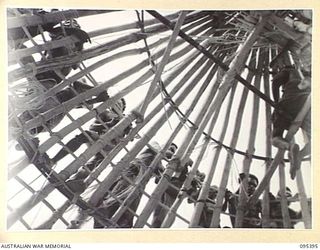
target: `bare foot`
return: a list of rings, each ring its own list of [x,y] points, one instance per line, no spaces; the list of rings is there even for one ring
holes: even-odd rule
[[[300,156],[299,145],[295,144],[292,144],[290,147],[289,151],[290,167],[290,176],[292,180],[294,180],[296,175],[296,171],[300,168],[301,161]]]

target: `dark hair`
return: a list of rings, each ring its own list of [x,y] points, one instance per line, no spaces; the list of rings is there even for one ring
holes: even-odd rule
[[[172,142],[170,146],[172,145],[176,147],[177,148],[179,147],[174,143]]]
[[[123,113],[125,111],[126,107],[126,102],[124,98],[121,98],[120,101],[121,101],[123,106],[122,111]],[[116,112],[112,107],[112,111],[116,113]]]
[[[63,26],[67,28],[76,28],[80,29],[81,27],[76,20],[77,19],[68,19],[63,22]]]
[[[269,197],[270,202],[271,201],[276,199],[276,197],[270,192],[268,193]]]
[[[120,99],[123,105],[123,109],[122,112],[124,112],[126,108],[126,102],[124,98],[122,98]]]
[[[256,180],[257,184],[259,184],[259,180],[258,179],[255,175],[251,174],[249,174],[248,177],[249,178]],[[240,173],[239,176],[239,180],[238,178],[239,183],[245,178],[246,174],[244,173]]]
[[[288,187],[286,187],[285,190],[290,192],[290,193],[292,197],[292,192],[290,188]],[[281,196],[281,191],[279,190],[277,194],[279,196]]]

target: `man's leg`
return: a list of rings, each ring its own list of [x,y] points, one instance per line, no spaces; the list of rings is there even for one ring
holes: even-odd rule
[[[272,135],[272,145],[280,149],[289,150],[290,144],[286,141],[282,137],[284,130],[283,128],[274,127]]]
[[[299,145],[294,143],[290,143],[288,142],[282,137],[283,135],[284,130],[290,126],[290,122],[283,118],[280,114],[275,111],[273,115],[273,124],[272,141],[272,145],[280,149],[287,150],[289,151],[290,169],[290,173],[291,179],[294,179],[296,174],[297,169],[300,167],[301,161],[299,151]]]
[[[299,146],[296,144],[291,144],[290,147],[290,162],[291,164],[290,169],[290,173],[291,179],[294,179],[296,175],[296,171],[300,168],[302,159],[306,156],[310,155],[311,153],[311,115],[310,110],[304,119],[304,120],[301,126],[302,131],[305,138],[306,143],[307,142],[301,151],[300,150]]]
[[[311,111],[309,111],[305,118],[301,127],[304,138],[304,140],[306,143],[304,147],[300,152],[301,158],[302,158],[311,154]]]

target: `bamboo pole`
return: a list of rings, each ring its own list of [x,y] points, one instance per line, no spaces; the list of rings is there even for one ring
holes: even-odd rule
[[[26,229],[31,230],[32,229],[28,224],[23,218],[19,218],[19,221],[24,225]],[[13,208],[11,206],[7,205],[7,208],[11,211],[13,211]]]
[[[27,36],[34,45],[38,45],[37,44],[26,27],[22,27],[23,30]],[[60,71],[56,70],[53,71],[57,74],[57,75],[63,79],[64,77],[61,73]],[[48,132],[52,131],[45,125],[43,125],[44,129],[50,131]],[[40,29],[40,32],[43,37],[43,29]],[[54,101],[55,99],[56,103],[58,103],[60,102],[56,99],[58,98],[54,98]],[[72,118],[69,114],[66,114],[71,120]],[[43,60],[44,56],[41,52],[40,55],[41,53],[41,57]],[[33,76],[33,80],[35,81],[35,79]],[[44,37],[43,38],[44,40]]]
[[[104,225],[108,223],[103,219],[105,215],[99,211],[95,211],[93,207],[92,207],[80,197],[76,196],[68,187],[63,179],[66,176],[57,173],[53,170],[52,170],[50,166],[46,165],[46,159],[39,157],[34,159],[35,152],[31,145],[28,142],[28,141],[21,137],[18,141],[21,146],[26,154],[37,168],[47,179],[54,187],[70,200],[74,201],[79,207],[85,210],[93,210],[98,221],[100,223]]]
[[[161,61],[155,72],[154,78],[151,83],[148,90],[143,103],[141,107],[140,107],[138,111],[143,117],[145,113],[148,106],[152,99],[151,100],[153,91],[154,92],[158,82],[160,79],[163,71],[165,67],[169,60],[170,54],[174,47],[176,39],[178,36],[179,31],[182,26],[187,13],[186,11],[182,11],[179,16],[178,20],[176,24],[165,51]]]
[[[296,179],[299,195],[300,202],[302,214],[302,218],[306,229],[311,229],[312,227],[312,223],[311,216],[308,204],[308,200],[306,195],[304,186],[302,173],[301,169],[302,168],[298,169],[296,175]]]
[[[143,137],[149,137],[149,133],[150,135],[154,135],[156,133],[155,128],[157,128],[160,123],[161,122],[159,122],[153,126],[151,127],[154,128],[149,130],[149,132]],[[178,104],[181,103],[184,97],[188,94],[190,93],[185,90],[183,92],[184,96],[180,95],[176,102],[176,105],[180,105]],[[173,109],[171,106],[170,108],[167,112],[168,117],[172,114],[174,110]],[[147,139],[150,140],[150,138],[144,138],[144,140],[142,139],[139,140],[139,145],[144,141]],[[92,196],[93,204],[95,204],[96,203],[96,199],[94,195]],[[165,118],[165,114],[164,114],[159,121],[162,121]],[[132,160],[132,156],[127,156],[130,160],[127,162],[129,162]],[[189,92],[191,87],[190,86],[186,88]],[[126,161],[122,160],[118,163],[122,163]],[[134,150],[131,150],[131,154],[133,154]],[[105,187],[103,188],[106,190],[109,188]],[[108,178],[112,180],[112,178],[108,176]],[[118,166],[117,170],[121,169]],[[139,148],[136,144],[136,147]],[[98,189],[100,189],[101,185],[100,186]],[[139,152],[138,150],[137,154]],[[111,174],[110,172],[109,176]],[[111,176],[113,176],[112,174]]]
[[[15,209],[9,214],[8,213],[7,222],[7,227],[10,228],[19,218],[24,216],[27,212],[31,210],[35,205],[44,200],[47,196],[49,194],[55,189],[55,186],[50,184],[46,184],[42,189],[41,191],[36,191],[32,197],[25,202],[19,207]]]
[[[100,166],[95,169],[88,177],[86,182],[90,183],[91,182],[97,178],[100,173],[104,170],[106,166],[114,156],[115,155],[120,151],[121,147],[117,148],[116,146],[115,151],[116,152],[111,151],[105,159],[101,162]],[[138,124],[138,126],[137,127],[133,129],[132,134],[130,133],[125,139],[124,143],[132,138],[144,124],[147,124],[151,119],[152,118],[161,111],[162,107],[162,103],[160,103],[144,120],[142,124]],[[173,89],[171,92],[172,96],[173,95],[179,90],[192,73],[190,72],[194,71],[191,69],[180,81]],[[77,226],[81,226],[80,222],[87,216],[83,213],[80,213],[77,219],[75,220],[77,221],[79,225]],[[200,59],[198,63],[197,62],[193,69],[198,69],[199,66],[203,63],[203,59]],[[190,93],[185,91],[184,94]],[[172,76],[176,76],[174,73]],[[188,90],[190,91],[190,87]]]
[[[8,57],[8,63],[11,64],[15,63],[22,59],[24,57],[31,56],[31,55],[36,53],[40,53],[43,51],[50,50],[61,47],[66,46],[73,45],[74,43],[79,41],[79,39],[73,36],[68,36],[57,40],[49,41],[44,44],[38,44],[37,46],[29,47],[31,48],[26,48],[10,51]]]
[[[189,36],[182,31],[180,31],[179,35],[186,41],[199,50],[199,51],[219,65],[224,71],[230,71],[229,67],[213,56],[204,48],[195,41]],[[248,89],[256,94],[261,98],[272,106],[273,106],[274,108],[275,104],[270,98],[266,97],[263,93],[256,89],[245,80],[239,74],[235,73],[234,76],[237,80],[248,88]],[[262,18],[255,27],[256,35],[255,33],[256,38],[260,32],[261,33],[262,32],[267,21],[268,13],[266,15],[262,15]],[[173,29],[173,26],[171,22],[165,18],[155,11],[148,11],[151,15],[155,17],[163,23],[172,29]],[[256,39],[255,37],[254,40]]]
[[[66,180],[74,173],[77,171],[78,167],[74,162],[87,160],[83,154],[79,161],[78,159],[62,170],[58,174],[50,167],[46,166],[47,162],[41,162],[44,160],[41,158],[35,158],[34,165],[48,178],[52,185],[48,185],[43,189],[50,192],[45,192],[46,195],[51,192],[55,188],[62,192],[68,199],[74,199],[74,194],[68,188],[64,182]],[[17,216],[20,216],[26,213],[30,207],[30,199],[26,203],[8,216],[8,225],[10,226],[17,220]],[[123,131],[128,125],[122,125],[123,123],[127,123],[130,118],[126,118],[119,122],[120,126],[118,128],[112,129],[108,132],[111,132],[111,136],[118,133],[117,129],[121,129]],[[34,156],[34,152],[31,151],[31,149],[27,148],[28,146],[23,140],[23,138],[19,138],[19,143],[25,147],[25,152],[31,160]],[[31,208],[33,207],[35,200],[37,203],[41,201],[46,197],[39,197],[38,193],[31,202]],[[82,207],[87,209],[91,207],[79,198],[77,200],[77,204]],[[103,138],[95,142],[94,147],[97,143],[101,147],[103,143]],[[106,139],[106,143],[110,143],[110,140]],[[50,174],[46,173],[50,171]],[[121,126],[126,126],[122,128]]]
[[[170,218],[169,218],[167,223],[166,220],[162,223],[164,223],[162,227],[166,227],[170,226],[173,222],[176,215],[176,212],[182,201],[182,198],[177,204],[173,204],[173,205],[168,212],[169,215],[170,213]],[[216,64],[213,68],[213,69],[207,77],[205,81],[207,84],[212,80],[213,76],[216,72],[218,68],[218,67]],[[193,81],[195,82],[199,82],[201,77],[205,74],[208,70],[206,66],[198,75],[199,76],[197,80],[197,76]],[[194,176],[194,174],[199,165],[199,161],[196,161],[196,163],[192,170],[189,174],[189,176]],[[218,84],[216,82],[212,89],[212,92],[216,92],[218,88]],[[195,106],[196,102],[200,99],[200,96],[195,96],[195,97],[192,104],[194,103]],[[193,109],[191,110],[189,109],[186,114],[186,117],[188,117],[192,111]],[[210,67],[213,64],[209,62],[208,66]],[[188,152],[187,150],[187,155],[189,155],[189,151],[191,151],[190,149]],[[222,57],[226,54],[223,54],[219,57]],[[199,139],[192,139],[197,141]]]
[[[33,194],[34,194],[37,192],[23,180],[20,177],[16,176],[15,178],[22,186]],[[53,206],[45,199],[42,200],[43,204],[47,206],[50,210],[54,212],[55,210]],[[61,221],[66,225],[68,224],[66,220],[62,217],[60,217]],[[22,219],[22,216],[21,217]]]
[[[167,114],[163,114],[159,119],[157,123],[155,123],[137,143],[130,152],[130,153],[123,157],[117,165],[109,174],[96,190],[90,198],[89,202],[93,205],[97,204],[98,201],[102,198],[106,191],[107,190],[109,189],[113,182],[115,177],[119,175],[119,171],[121,171],[137,154],[154,135],[167,119],[167,115],[169,118],[175,110],[171,107],[169,107],[168,111],[167,109]],[[182,97],[179,101],[180,103],[181,101]]]
[[[100,166],[95,169],[87,178],[86,182],[90,183],[91,181],[95,180],[98,176],[104,169],[109,163],[114,156],[121,150],[121,146],[117,147],[109,153],[107,157],[101,162]],[[139,123],[127,137],[126,137],[124,142],[120,142],[120,144],[125,143],[129,140],[132,139],[143,125],[148,123],[153,117],[161,111],[163,105],[161,103],[144,119],[143,123]],[[187,73],[179,82],[173,89],[170,94],[173,95],[178,92],[178,91],[189,78],[193,71],[199,68],[202,64],[204,59],[200,59],[193,68],[194,69],[187,72]],[[77,217],[76,220],[78,224],[78,226],[81,226],[81,221],[82,221],[87,217],[86,213],[82,211]],[[188,94],[191,90],[191,85],[185,92],[178,97],[178,101],[182,102],[183,95],[184,95]],[[100,198],[96,198],[94,197],[92,198],[91,199],[91,203],[96,204],[97,202]],[[180,74],[181,72],[177,75],[173,74],[170,76],[174,78],[168,79],[170,81]],[[134,155],[128,160],[132,160],[132,158]],[[118,173],[115,173],[115,177],[116,175]],[[106,187],[105,190],[107,190]]]
[[[210,22],[213,20],[205,13],[199,13],[196,15],[191,17],[187,16],[185,19],[184,24],[188,24],[190,25],[182,29],[183,30],[188,29],[186,30],[190,30],[195,27],[196,27],[200,24],[206,22],[206,21]],[[168,30],[167,26],[163,25],[164,24],[160,24],[158,25],[157,25],[145,28],[143,33],[141,34],[145,34],[147,38],[148,37],[152,36],[160,32],[167,32]],[[171,22],[175,25],[176,25],[176,21]],[[205,18],[201,18],[205,16],[208,16]]]
[[[246,54],[249,52],[252,45],[258,36],[266,20],[265,19],[258,25],[256,30],[251,34],[238,55],[235,58],[231,64],[230,71],[229,69],[227,76],[229,77],[224,77],[222,83],[220,87],[218,96],[211,105],[213,107],[219,107],[224,99],[231,86],[233,78],[236,73],[237,68],[238,64],[246,58]],[[156,204],[157,200],[164,191],[168,183],[168,179],[162,180],[163,184],[159,183],[156,189],[152,195],[152,197],[147,204],[144,209],[143,213],[145,213],[144,220],[146,220],[149,216]],[[167,167],[166,171],[169,177],[171,177],[175,168],[177,167],[177,162],[173,162]],[[176,154],[177,158],[181,157],[183,151],[188,143],[184,143],[184,147],[179,148]],[[134,227],[141,227],[143,224],[143,220],[139,217]],[[181,166],[183,166],[187,158],[182,158]],[[186,142],[191,141],[187,136]]]
[[[255,204],[268,183],[269,183],[272,176],[277,167],[282,160],[285,152],[285,150],[281,149],[279,149],[271,165],[266,174],[254,193],[250,198],[248,203],[251,204]],[[310,94],[304,105],[301,109],[299,113],[290,127],[287,134],[286,133],[285,140],[287,141],[291,141],[295,133],[296,133],[300,126],[305,116],[310,109],[311,101],[311,97]]]
[[[53,213],[50,218],[49,218],[40,225],[33,229],[38,230],[52,229],[53,225],[61,218],[64,216],[63,215],[66,211],[72,204],[69,200],[68,200],[64,202],[62,206],[53,212]],[[70,224],[66,224],[67,226]]]
[[[112,86],[116,83],[144,68],[148,66],[149,65],[149,61],[150,60],[146,59],[134,67],[131,68],[121,74],[120,76],[112,78],[109,82],[114,82],[112,81],[116,82],[111,84],[106,82],[101,85],[104,85],[101,90]],[[65,81],[61,82],[59,85],[55,86],[48,91],[46,92],[46,96],[49,96],[55,94],[74,81],[80,78],[89,72],[99,67],[99,66],[95,68],[91,69],[89,68],[93,66],[92,64],[91,66],[86,69],[85,73],[81,72],[77,73],[77,77],[75,78],[70,77]],[[190,35],[197,35],[209,28],[210,28],[210,23],[206,23],[198,28],[191,32]],[[167,37],[163,39],[160,39],[159,43],[155,42],[149,46],[150,48],[154,47],[154,48],[158,47],[161,43],[166,41],[168,37]],[[161,49],[161,50],[153,55],[154,60],[161,57],[165,50],[166,49]],[[180,46],[185,41],[181,40],[177,40],[177,46]],[[105,64],[104,62],[101,66]],[[143,51],[140,52],[143,53]],[[207,43],[202,43],[205,44]]]
[[[211,222],[210,227],[215,227],[215,228],[219,227],[220,221],[220,215],[222,208],[223,202],[225,195],[226,187],[228,182],[229,176],[230,171],[234,153],[234,151],[232,150],[228,152],[228,153],[224,167],[223,174],[221,179],[217,196],[216,201],[216,205],[214,209]],[[236,148],[241,127],[242,117],[243,119],[243,114],[248,94],[248,89],[244,87],[242,94],[240,102],[237,113],[236,121],[230,146],[231,150],[232,149]],[[231,68],[238,66],[238,72],[241,72],[243,69],[245,61],[245,58],[240,59],[240,55],[238,59],[237,56],[232,63],[231,61],[231,65],[234,64]],[[250,82],[252,81],[254,74],[252,71],[247,74],[247,81]],[[229,73],[228,71],[223,80],[223,84],[225,80],[229,78]],[[243,53],[242,56],[246,56]],[[240,64],[242,61],[242,65]],[[242,51],[243,47],[241,50]]]
[[[201,151],[198,156],[192,168],[183,184],[175,201],[168,212],[166,217],[161,226],[162,227],[167,228],[171,227],[174,222],[175,218],[175,214],[185,198],[188,196],[185,190],[189,189],[191,185],[191,183],[198,169],[209,142],[208,138],[205,143],[202,147]],[[206,125],[207,125],[208,121],[205,120],[200,124],[204,126],[199,127],[196,134],[192,140],[192,142],[189,146],[187,150],[186,155],[191,155],[192,151],[193,151],[196,144],[199,140],[201,135],[202,135]],[[212,117],[209,128],[209,131],[212,131],[219,115],[221,106],[220,106],[212,113],[214,114]],[[208,113],[208,117],[209,115],[211,113]]]
[[[255,95],[253,102],[253,107],[251,117],[251,123],[249,139],[248,144],[247,155],[244,159],[243,164],[243,172],[245,176],[249,176],[251,163],[252,163],[252,156],[255,151],[255,144],[259,115],[259,97]],[[240,189],[239,204],[237,210],[235,223],[235,227],[240,228],[242,227],[245,212],[245,208],[247,201],[247,197],[246,192],[248,185],[248,179],[244,178],[242,181],[242,188]],[[258,64],[256,68],[257,72],[255,76],[254,82],[254,86],[258,89],[260,89],[260,85],[262,76],[262,70],[265,60],[264,52],[261,48],[259,52]],[[252,57],[255,58],[256,56],[255,49],[252,52]],[[250,66],[255,68],[255,61]]]
[[[125,205],[130,205],[135,198],[137,194],[137,189],[143,190],[151,177],[154,169],[160,159],[161,155],[158,155],[155,159],[151,164],[148,171],[141,179],[136,181],[136,187],[130,194],[121,206],[119,210],[114,216],[112,219],[116,222],[121,216],[125,210]],[[185,114],[186,117],[188,117],[201,96],[218,68],[215,65],[211,70],[206,80],[198,92],[190,106]],[[181,120],[179,124],[173,132],[167,142],[165,148],[169,147],[170,144],[176,136],[181,129],[185,123],[185,120]],[[201,72],[197,75],[202,75]],[[164,149],[163,151],[163,155],[165,153]],[[198,82],[195,79],[194,82]],[[206,70],[206,68],[203,69]]]
[[[70,67],[75,64],[80,62],[86,60],[93,58],[120,48],[129,44],[137,42],[141,40],[146,36],[138,32],[134,33],[130,33],[109,42],[104,43],[84,50],[80,53],[69,54],[63,56],[45,60],[46,61],[40,61],[33,64],[27,64],[20,68],[13,70],[9,72],[8,77],[9,81],[12,82],[20,79],[25,77],[29,77],[37,73],[42,73],[48,70],[57,69],[64,67]],[[186,32],[192,28],[192,25],[183,29]],[[156,28],[155,31],[159,31]],[[152,32],[151,35],[155,35]],[[160,28],[165,26],[162,25]],[[182,41],[179,42],[182,43]]]
[[[58,69],[65,67],[70,67],[75,64],[101,55],[130,44],[135,43],[142,39],[142,36],[135,33],[131,34],[127,35],[106,43],[92,47],[88,49],[84,50],[80,53],[75,53],[49,59],[30,64],[31,63],[27,64],[20,68],[12,70],[8,74],[8,81],[12,82],[16,81],[25,77],[30,77],[37,73],[41,73],[45,72],[49,70]]]
[[[48,196],[54,189],[54,185],[48,184],[40,191],[39,190],[39,194],[32,197],[27,201],[19,208],[15,212],[15,214],[24,214],[30,210],[33,206],[39,202],[41,202],[43,198]],[[177,76],[181,73],[180,69],[182,69],[185,67],[182,63],[181,68],[177,69],[177,71],[172,73],[168,78],[168,82],[170,82]],[[98,170],[102,173],[102,169],[98,169],[95,170],[88,178],[88,182],[90,182],[90,176],[91,178],[91,183],[98,176],[99,172]],[[150,118],[147,117],[145,120],[146,122],[148,121],[156,114],[161,110],[162,106],[162,104],[160,104],[150,116]],[[180,89],[182,84],[183,84],[183,81],[180,81],[180,84],[176,85],[179,86],[173,90],[172,90],[171,94],[173,95]],[[78,120],[82,122],[82,124],[83,124],[91,119],[91,118],[86,120],[79,118]],[[187,73],[185,77],[182,79],[184,80],[188,79],[189,74]],[[13,214],[8,216],[13,217],[17,217]],[[58,133],[56,137],[58,140],[59,138]],[[112,152],[110,152],[107,158],[111,155]],[[70,132],[74,130],[71,127]],[[117,154],[120,150],[113,155],[113,156]],[[194,59],[190,56],[190,60]],[[63,129],[63,130],[67,128],[69,125]],[[125,145],[125,144],[121,142],[120,144],[121,144]],[[200,54],[196,53],[195,56]],[[190,63],[187,60],[186,63]],[[114,157],[112,157],[108,159],[112,159]],[[135,133],[133,133],[134,137]],[[96,172],[96,176],[94,173]],[[198,64],[201,65],[201,63]],[[111,97],[110,100],[112,99]],[[42,146],[41,144],[40,147]],[[122,148],[121,146],[120,149]]]
[[[44,152],[54,145],[58,141],[69,133],[73,131],[79,126],[90,120],[89,118],[94,117],[94,112],[92,112],[88,118],[89,114],[89,113],[78,119],[76,123],[68,125],[58,132],[54,133],[47,141],[40,145],[39,149],[39,152]],[[146,73],[136,80],[126,88],[121,91],[120,93],[113,97],[108,100],[111,102],[111,100],[117,100],[121,98],[137,87],[140,86],[141,82],[143,82],[147,80],[153,73],[152,71],[147,71]],[[188,51],[188,48],[186,48],[173,55],[170,61],[172,61],[184,54]],[[182,68],[183,67],[178,67],[174,74],[179,72]],[[115,103],[110,103],[111,106]]]
[[[94,37],[101,36],[106,34],[110,34],[118,32],[122,32],[126,30],[134,29],[138,29],[140,28],[138,22],[134,22],[132,23],[124,24],[101,29],[92,31],[88,33],[90,37]],[[157,24],[159,24],[159,21],[155,19],[149,19],[151,20],[146,20],[144,21],[144,25],[145,27],[150,26]],[[179,13],[178,12],[165,16],[169,19],[172,20],[178,17]],[[189,16],[188,14],[187,19]]]
[[[203,211],[204,206],[204,202],[199,202],[201,201],[205,201],[208,196],[209,191],[210,187],[216,168],[222,147],[218,144],[215,151],[214,156],[211,167],[210,166],[209,171],[206,176],[199,194],[198,200],[200,201],[196,203],[190,222],[189,227],[190,228],[194,228],[198,227],[202,211]],[[226,111],[226,113],[224,117],[223,128],[220,134],[219,141],[223,142],[225,137],[229,122],[230,115],[234,97],[237,85],[235,81],[231,89],[231,92],[229,98],[229,102]]]
[[[291,228],[291,222],[289,213],[288,208],[288,204],[286,194],[286,185],[284,168],[285,168],[284,162],[280,162],[279,167],[279,182],[280,190],[281,198],[280,196],[281,211],[282,215],[283,223],[284,228]]]
[[[133,136],[146,124],[157,114],[160,112],[163,107],[162,101],[158,106],[155,107],[153,111],[149,113],[142,123],[135,127],[131,133],[125,138],[125,141],[128,141],[132,139],[131,135]],[[170,95],[175,95],[183,86],[185,82],[186,81],[191,77],[194,71],[200,67],[204,62],[204,58],[201,58],[194,66],[191,70],[187,72],[174,88],[171,90]],[[186,60],[185,64],[182,64],[181,67],[174,72],[164,81],[164,85],[167,86],[166,82],[170,82],[181,74],[182,70],[183,69],[196,58],[191,56],[190,60]],[[87,177],[89,182],[90,177],[94,179],[98,177],[97,173],[98,174],[101,173],[100,169],[98,168],[92,172],[91,176]],[[110,152],[109,154],[103,162],[103,163],[107,162],[108,163],[110,158],[111,160],[113,152]],[[106,165],[104,164],[100,163],[102,164],[100,165]],[[200,54],[196,54],[197,56]],[[118,152],[121,150],[117,151]]]
[[[46,193],[46,192],[45,191],[45,193]]]
[[[163,222],[161,226],[166,228],[170,227],[174,223],[175,215],[179,207],[187,196],[187,193],[183,190],[188,190],[199,166],[202,158],[207,146],[209,141],[206,140],[207,145],[202,146],[202,149],[196,160],[183,185],[181,188],[179,193],[175,201],[168,212],[166,217]],[[209,121],[209,118],[207,119],[205,118],[201,123],[198,129],[186,151],[185,155],[187,156],[191,155],[193,150],[196,145]],[[213,116],[209,127],[209,131],[213,130],[216,121],[220,111],[221,106],[220,106],[213,111],[212,112]],[[212,90],[215,94],[220,83],[218,78]],[[210,111],[206,117],[209,117]],[[215,64],[215,68],[219,65]],[[221,58],[222,58],[226,55],[224,54]]]
[[[74,43],[79,41],[79,39],[73,36],[68,36],[62,38],[58,40],[48,41],[44,44],[42,44],[28,48],[27,48],[16,50],[9,52],[9,56],[8,57],[9,63],[12,63],[26,56],[30,56],[35,53],[43,51],[49,50],[74,44]],[[97,31],[89,32],[88,31],[89,38],[93,38],[98,35],[102,35],[101,32],[103,31],[107,32],[104,34],[109,34],[117,31],[122,31],[123,33],[123,29],[121,30],[122,26],[116,26],[118,27],[113,27]],[[203,15],[199,16],[200,15],[190,16],[189,14],[186,18],[186,22],[190,22],[191,18],[204,16]],[[202,18],[204,19],[199,20],[198,25],[202,24],[209,19],[207,18]],[[148,25],[149,22],[155,21],[159,22],[155,19],[151,20],[145,21],[145,25]],[[134,28],[138,28],[137,22],[130,25],[136,27]],[[193,25],[189,28],[184,29],[184,30],[188,30],[192,27],[195,25]],[[155,30],[155,32],[159,32],[159,30]],[[176,14],[172,15],[176,16]],[[154,34],[150,34],[151,36]],[[161,25],[164,27],[166,26]],[[162,40],[164,39],[159,39]]]
[[[101,150],[106,144],[110,144],[115,137],[121,136],[122,132],[136,119],[138,115],[136,111],[135,112],[135,108],[131,113],[123,118],[118,124],[111,128],[108,132],[101,136],[99,140],[92,144],[93,145],[89,148],[70,164],[64,169],[60,172],[60,178],[63,180],[76,172],[78,168],[78,166],[85,164],[90,158]],[[100,108],[101,104],[97,109]],[[158,93],[160,91],[157,91],[157,95]]]
[[[145,206],[141,214],[135,223],[134,227],[143,227],[147,220],[159,201],[161,196],[165,191],[169,184],[169,179],[173,175],[174,171],[179,171],[179,165],[183,167],[187,162],[189,158],[186,154],[187,148],[198,127],[193,127],[195,128],[190,129],[185,137],[181,147],[176,151],[174,159],[169,162],[164,173],[157,186],[153,192],[150,199]],[[195,122],[195,126],[198,126],[203,118],[208,113],[208,108],[215,94],[215,88],[212,88],[206,100],[203,105],[203,107],[197,116]],[[214,109],[214,107],[210,105],[211,109],[210,110]]]
[[[58,132],[54,133],[48,140],[39,146],[39,152],[45,152],[57,142],[62,138],[68,134],[73,131],[79,126],[85,123],[91,119],[95,116],[93,110],[90,114],[88,113],[81,117],[76,120],[76,122],[65,127]],[[119,99],[126,95],[128,93],[133,89],[138,86],[147,79],[153,74],[152,71],[149,71],[141,77],[136,80],[126,88],[124,89],[118,94],[113,97],[112,96],[109,100],[114,102],[114,101]],[[193,54],[191,55],[189,60],[188,58],[185,63],[175,69],[167,78],[166,82],[167,82],[168,85],[175,77],[181,73],[185,66],[189,65],[187,64],[198,54]],[[187,50],[182,50],[181,53],[178,53],[173,56],[177,58]],[[110,103],[111,106],[114,105]]]
[[[265,172],[267,172],[269,168],[271,163],[272,153],[272,145],[271,140],[272,136],[271,113],[271,107],[267,102],[266,105],[265,109],[266,129],[265,131],[266,135],[266,155],[267,159],[265,163]],[[270,185],[267,185],[264,191],[262,202],[262,227],[267,229],[270,225],[270,203],[269,199]],[[268,48],[264,67],[263,81],[264,79],[264,88],[266,96],[270,97],[270,87],[269,68],[269,60],[270,52]],[[273,59],[274,57],[275,56],[271,54]]]
[[[40,16],[41,15],[34,15],[15,17],[8,17],[7,26],[8,29],[17,28],[24,26],[25,27],[39,25],[43,25],[49,23],[54,23],[63,21],[63,20],[75,18],[87,16],[108,13],[116,11],[114,10],[68,10],[64,11],[58,11],[45,14]]]
[[[144,60],[143,62],[135,66],[119,75],[104,83],[77,96],[69,101],[64,103],[63,107],[59,105],[59,106],[46,112],[42,114],[42,118],[40,117],[36,117],[22,125],[22,129],[28,130],[34,127],[41,125],[44,119],[49,119],[55,116],[71,109],[76,106],[80,103],[85,99],[98,94],[110,87],[121,81],[140,70],[148,65],[148,60]],[[47,91],[45,96],[53,95],[69,84],[73,82],[86,74],[91,71],[93,67],[90,66],[86,69],[63,81],[58,85],[54,87]],[[162,54],[164,50],[162,50],[155,54],[155,59]],[[104,105],[100,105],[102,109],[109,106]],[[199,30],[203,30],[202,26]],[[97,67],[95,65],[94,69]],[[93,118],[94,116],[90,117]]]

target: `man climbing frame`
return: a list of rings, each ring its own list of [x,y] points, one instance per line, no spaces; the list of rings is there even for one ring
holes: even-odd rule
[[[286,141],[283,137],[284,130],[288,130],[293,123],[307,99],[311,91],[311,80],[310,75],[305,72],[303,75],[299,68],[286,62],[283,51],[281,52],[270,62],[270,67],[279,69],[278,73],[273,78],[272,90],[274,99],[276,103],[276,108],[272,115],[273,130],[272,135],[272,142],[273,146],[289,151],[290,167],[290,175],[292,180],[296,177],[296,171],[300,168],[302,157],[309,155],[311,151],[311,109],[309,109],[300,126],[305,136],[307,137],[308,141],[302,150],[300,151],[299,145],[292,140],[291,142]],[[281,86],[283,94],[279,100],[279,92]]]

